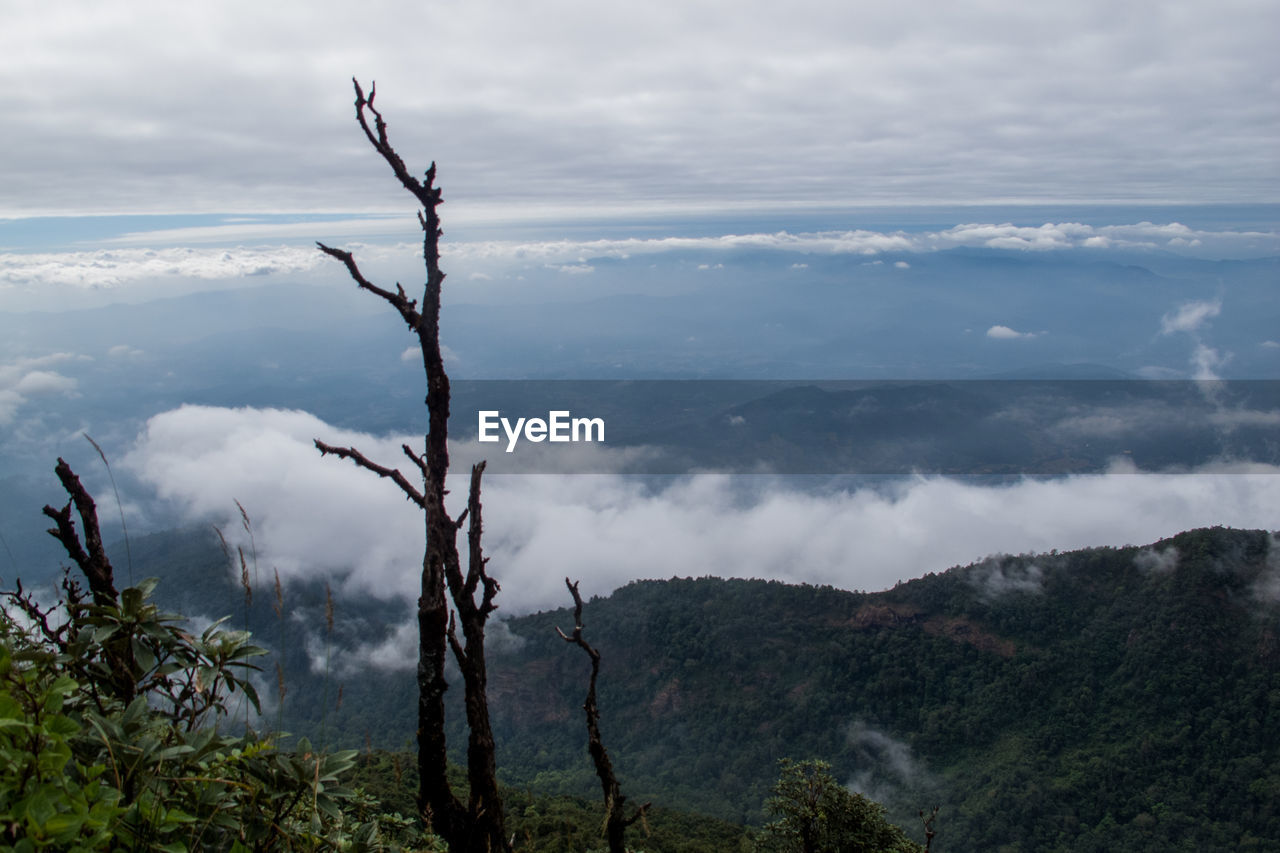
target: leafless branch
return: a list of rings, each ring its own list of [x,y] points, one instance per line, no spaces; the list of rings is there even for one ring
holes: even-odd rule
[[[48,532],[58,540],[86,577],[96,604],[110,604],[118,598],[118,592],[114,585],[113,570],[104,550],[96,512],[96,504],[66,461],[59,457],[55,472],[71,500],[60,510],[47,505],[42,509],[44,514],[54,520],[56,527]],[[74,504],[83,526],[85,542],[82,546],[71,517],[71,505]]]
[[[20,577],[15,582],[16,590],[0,593],[11,602],[28,617],[39,631],[43,639],[54,647],[63,648],[65,641],[65,636],[69,623],[65,622],[55,628],[49,622],[48,613],[35,600],[32,593],[24,591]]]
[[[114,584],[113,569],[104,549],[94,501],[66,461],[59,457],[54,471],[72,500],[60,510],[47,505],[43,509],[44,514],[54,520],[56,527],[48,531],[59,541],[86,578],[95,604],[101,606],[118,605],[119,594]],[[125,639],[108,641],[104,651],[110,674],[110,688],[116,697],[127,704],[135,698],[137,666],[132,648]],[[71,507],[74,503],[83,527],[83,546],[77,534],[71,516]],[[68,609],[78,606],[78,595],[69,578],[64,584],[69,596]]]
[[[588,733],[588,750],[601,783],[607,813],[605,831],[611,853],[625,853],[625,829],[645,815],[651,804],[646,802],[629,817],[625,817],[625,797],[622,793],[600,733],[596,688],[600,664],[600,653],[585,640],[582,616],[583,604],[577,583],[566,578],[565,582],[574,602],[574,627],[571,635],[567,635],[557,626],[556,631],[562,639],[583,649],[591,659],[591,672],[587,695],[583,706]]]
[[[406,496],[420,507],[425,507],[426,499],[403,475],[399,470],[382,466],[371,461],[356,449],[329,445],[317,439],[313,442],[322,455],[334,455],[344,459],[350,459],[359,467],[372,471],[382,477],[391,479],[405,492]]]
[[[323,252],[343,262],[347,268],[350,275],[360,288],[367,290],[381,297],[396,309],[411,329],[416,329],[422,318],[416,308],[416,300],[409,299],[401,286],[397,284],[397,292],[393,293],[375,285],[363,276],[350,252],[330,247],[317,241],[316,245]]]
[[[402,444],[402,449],[404,453],[415,465],[419,470],[424,479],[428,473],[426,462],[423,457],[414,451],[406,444]]]
[[[932,842],[936,835],[933,825],[938,813],[940,807],[935,805],[926,819],[924,810],[920,810],[919,815],[922,821],[926,838],[926,843],[925,847],[926,853],[931,849]]]
[[[354,77],[353,82],[357,95],[355,103],[359,123],[369,141],[391,167],[396,177],[408,191],[414,195],[425,209],[431,210],[442,201],[440,190],[432,186],[434,182],[436,167],[433,161],[427,171],[425,181],[419,181],[410,174],[403,160],[389,143],[386,123],[381,113],[375,108],[376,82],[371,85],[367,100],[358,81]],[[376,133],[369,127],[366,110],[373,115]]]

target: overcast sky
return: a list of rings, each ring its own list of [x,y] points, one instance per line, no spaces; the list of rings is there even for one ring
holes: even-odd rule
[[[628,4],[592,2],[223,2],[200,4],[12,0],[0,11],[1,215],[402,209],[407,205],[353,122],[350,76],[376,81],[395,144],[416,168],[436,158],[452,209],[557,214],[587,208],[820,204],[1029,200],[1235,202],[1278,200],[1280,123],[1280,4],[1266,0],[1175,0],[1054,4],[999,0],[978,3],[710,2],[698,0]]]
[[[616,214],[763,213],[858,204],[1052,202],[1280,203],[1280,5],[1272,0],[842,3],[836,0],[610,3],[593,0],[414,2],[113,2],[4,0],[0,15],[0,215],[342,213],[340,222],[122,219],[80,244],[85,222],[11,222],[0,243],[3,310],[121,299],[126,286],[151,295],[281,278],[350,283],[310,246],[227,248],[261,239],[306,244],[316,237],[416,239],[410,203],[353,122],[351,76],[376,83],[394,143],[416,172],[438,160],[448,229],[460,221],[534,218],[551,223]],[[923,480],[892,496],[773,494],[745,506],[721,480],[702,478],[651,497],[610,478],[573,480],[569,494],[535,480],[493,483],[493,553],[509,593],[526,608],[561,600],[563,573],[581,574],[595,593],[637,576],[741,572],[870,588],[995,552],[1148,541],[1199,524],[1266,525],[1280,480],[1271,468],[1261,476],[1084,477],[991,490]],[[225,513],[240,498],[261,522],[264,546],[286,575],[326,558],[352,566],[353,583],[380,584],[420,548],[420,520],[395,521],[409,533],[380,552],[369,539],[382,511],[405,510],[397,493],[362,472],[315,458],[310,438],[341,433],[302,412],[179,409],[154,417],[126,465],[194,518]],[[492,242],[450,243],[451,285],[481,286],[493,264],[520,261],[579,277],[594,271],[589,261],[692,248],[914,254],[966,245],[1004,250],[1150,248],[1214,258],[1275,254],[1273,227],[1211,226],[1151,214],[1150,221],[1020,222],[962,218],[916,234],[877,229],[781,235],[782,225],[678,235],[531,238],[504,232]],[[0,418],[42,396],[75,393],[70,345],[51,341],[46,352],[0,352]],[[1192,336],[1209,372],[1220,352],[1194,336],[1236,297],[1217,293],[1191,303],[1152,305],[1150,334]],[[399,262],[420,270],[413,245],[360,249],[371,275]],[[358,524],[309,535],[300,521],[312,501]],[[1016,344],[1040,332],[1000,315],[981,337]],[[26,238],[43,226],[77,236],[44,240],[50,251]],[[328,500],[370,491],[359,512]],[[215,439],[244,433],[248,438],[228,450]],[[376,450],[392,438],[351,437]],[[356,215],[394,212],[396,225]],[[783,531],[768,542],[740,531]],[[123,339],[110,352],[128,356],[132,343]]]

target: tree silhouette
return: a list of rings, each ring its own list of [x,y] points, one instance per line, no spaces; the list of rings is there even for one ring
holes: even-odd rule
[[[618,782],[600,732],[596,688],[600,665],[600,655],[597,649],[587,643],[583,635],[584,627],[582,616],[583,604],[577,583],[566,577],[565,582],[574,602],[574,629],[568,636],[557,626],[556,631],[562,639],[583,649],[592,663],[588,691],[583,706],[588,734],[588,749],[601,784],[606,809],[605,836],[611,853],[625,853],[625,834],[627,827],[644,817],[651,803],[640,806],[629,818],[625,813],[625,797]]]
[[[354,448],[331,446],[317,439],[315,445],[323,455],[335,455],[393,481],[424,513],[426,539],[417,612],[419,633],[417,758],[419,779],[418,807],[422,819],[457,853],[499,853],[510,850],[496,779],[496,762],[486,694],[485,625],[500,586],[487,572],[481,542],[482,529],[480,489],[485,462],[472,466],[467,507],[454,519],[444,505],[449,459],[447,446],[450,392],[439,340],[440,296],[445,275],[439,267],[439,240],[442,235],[437,209],[442,202],[441,190],[435,186],[436,166],[433,161],[421,181],[412,175],[389,142],[386,123],[374,104],[377,85],[371,86],[368,97],[354,78],[356,119],[371,145],[386,161],[401,184],[422,205],[417,217],[424,234],[423,254],[427,274],[420,306],[397,282],[394,292],[371,283],[360,271],[351,253],[317,243],[323,252],[341,261],[359,287],[380,297],[396,310],[419,341],[425,371],[428,424],[423,454],[405,445],[401,447],[423,481],[420,490],[400,470],[371,461]],[[470,734],[467,752],[468,797],[465,804],[454,793],[447,776],[444,696],[448,686],[445,676],[446,647],[453,653],[463,677],[466,715]],[[468,521],[468,564],[464,574],[457,541],[458,530]],[[450,609],[450,601],[461,625],[462,638]]]

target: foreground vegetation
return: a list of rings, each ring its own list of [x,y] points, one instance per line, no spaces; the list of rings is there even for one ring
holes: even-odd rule
[[[257,705],[256,694],[246,678],[251,659],[264,653],[241,631],[224,630],[216,623],[197,637],[147,599],[155,581],[121,591],[118,601],[90,604],[80,600],[74,584],[68,583],[66,609],[44,609],[29,596],[12,595],[18,613],[0,616],[0,848],[16,850],[154,850],[169,853],[199,850],[372,850],[394,845],[412,826],[399,816],[380,813],[377,802],[341,784],[338,778],[353,766],[355,751],[316,752],[304,738],[288,750],[227,718],[229,698],[240,693]],[[112,661],[121,647],[131,650],[135,698],[123,702]]]
[[[266,650],[252,643],[248,631],[225,629],[226,617],[195,636],[183,618],[163,612],[150,598],[158,582],[153,578],[112,595],[110,563],[103,558],[91,599],[70,576],[63,580],[61,601],[49,606],[19,586],[7,594],[0,615],[0,851],[152,851],[417,850],[442,852],[446,846],[414,817],[416,784],[404,771],[415,763],[412,754],[348,750],[325,752],[281,734],[261,735],[250,724],[262,725],[260,701],[251,677]],[[883,809],[843,790],[818,764],[807,768],[823,778],[821,797],[805,799],[797,768],[786,765],[773,804],[780,817],[757,838],[742,826],[664,808],[646,809],[632,849],[664,853],[730,851],[849,853],[866,850],[919,850],[883,819]],[[512,848],[529,853],[605,850],[601,808],[580,799],[505,788],[502,798]],[[449,767],[450,783],[466,792],[464,772]]]
[[[339,751],[324,755],[303,739],[287,749],[247,728],[238,736],[219,729],[241,728],[228,717],[227,698],[237,693],[255,696],[245,672],[264,650],[250,644],[246,633],[211,626],[197,639],[148,599],[154,579],[122,592],[120,604],[71,607],[64,625],[27,625],[4,610],[0,618],[0,850],[154,851],[399,850],[444,851],[444,842],[422,831],[414,818],[414,786],[403,771],[414,763],[411,753]],[[824,764],[784,767],[774,802],[779,817],[757,840],[742,826],[662,808],[647,811],[636,849],[669,853],[828,851],[915,851],[920,849],[882,819],[882,808],[846,791],[825,773]],[[534,853],[604,850],[600,806],[578,798],[542,796],[508,788],[502,796],[515,849]],[[126,706],[112,696],[107,645],[126,638],[144,664],[138,697]],[[811,801],[804,796],[802,771],[821,776],[823,790]],[[462,772],[450,768],[454,783],[465,788]],[[37,605],[27,597],[25,609],[36,612]]]

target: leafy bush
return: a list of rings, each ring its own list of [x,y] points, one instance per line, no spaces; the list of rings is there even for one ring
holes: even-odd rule
[[[257,710],[259,698],[248,678],[254,657],[263,654],[246,632],[224,630],[220,621],[195,638],[175,615],[162,613],[149,599],[156,582],[150,580],[121,592],[115,602],[86,604],[72,582],[63,582],[67,600],[56,610],[45,610],[21,590],[7,594],[8,605],[0,614],[0,850],[132,850],[163,851],[386,850],[410,843],[421,849],[439,849],[433,839],[417,836],[411,820],[382,813],[376,801],[342,784],[340,777],[355,764],[355,750],[322,754],[302,738],[290,752],[246,727],[243,735],[228,734],[228,698],[240,694]]]
[[[885,820],[884,807],[841,786],[831,774],[829,763],[815,760],[796,762],[784,758],[780,763],[781,773],[766,808],[778,818],[765,826],[757,843],[759,853],[922,853],[923,848],[906,837],[902,830]]]

